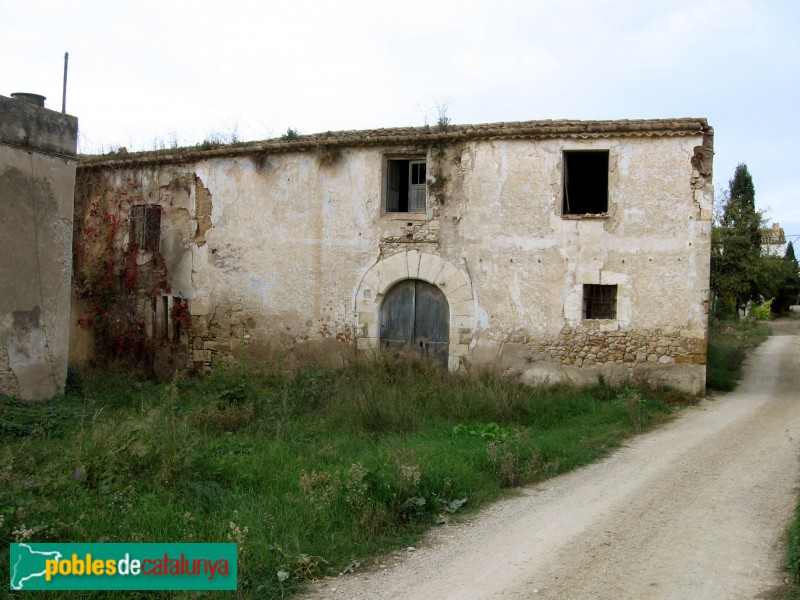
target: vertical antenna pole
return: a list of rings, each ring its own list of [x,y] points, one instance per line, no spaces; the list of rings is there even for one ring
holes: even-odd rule
[[[65,52],[64,59],[64,71],[63,82],[62,105],[62,113],[65,113],[66,99],[67,80],[68,60],[69,56],[68,52]]]

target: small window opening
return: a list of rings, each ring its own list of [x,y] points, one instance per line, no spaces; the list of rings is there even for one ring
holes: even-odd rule
[[[158,313],[157,298],[158,297],[154,296],[150,299],[151,303],[150,310],[151,308],[150,321],[150,337],[155,339],[158,335]]]
[[[158,251],[160,243],[161,213],[162,211],[161,206],[149,205],[135,205],[131,207],[130,216],[130,244],[134,244],[141,250]]]
[[[160,316],[160,335],[157,337],[168,339],[169,337],[169,296],[162,296],[162,306]]]
[[[167,296],[158,295],[150,297],[150,313],[148,327],[148,336],[154,339],[168,339],[169,335],[169,316],[170,298]]]
[[[174,303],[170,313],[173,327],[172,338],[172,342],[180,342],[181,334],[181,326],[182,318],[185,312],[186,308],[182,299],[177,297],[173,299]]]
[[[608,185],[609,151],[564,151],[563,184],[563,215],[603,214],[608,212]]]
[[[387,166],[386,212],[399,212],[422,213],[426,212],[426,164],[424,160],[410,160],[388,159]]]
[[[603,285],[583,284],[583,319],[615,319],[617,312],[617,285]]]

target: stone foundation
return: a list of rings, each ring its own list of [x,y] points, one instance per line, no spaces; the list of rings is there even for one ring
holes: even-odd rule
[[[660,329],[649,331],[628,331],[621,329],[612,329],[615,323],[608,326],[613,330],[605,331],[601,327],[566,326],[562,329],[560,339],[547,348],[552,358],[564,365],[581,367],[608,364],[621,364],[636,365],[642,363],[654,363],[665,365],[677,363],[706,365],[706,342],[704,338],[700,339],[689,336],[688,332]]]

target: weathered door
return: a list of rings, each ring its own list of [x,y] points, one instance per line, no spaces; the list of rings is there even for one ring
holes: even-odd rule
[[[399,282],[389,290],[381,306],[380,339],[382,348],[412,349],[446,366],[449,352],[449,307],[444,294],[435,286],[420,280],[410,279]]]

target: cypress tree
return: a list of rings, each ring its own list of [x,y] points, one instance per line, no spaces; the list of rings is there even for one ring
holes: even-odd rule
[[[745,163],[740,163],[736,168],[734,176],[730,181],[718,225],[712,232],[711,283],[711,289],[722,302],[726,312],[732,316],[737,315],[739,310],[747,301],[758,298],[762,264],[761,249],[761,216],[755,209],[755,191],[752,178]]]

